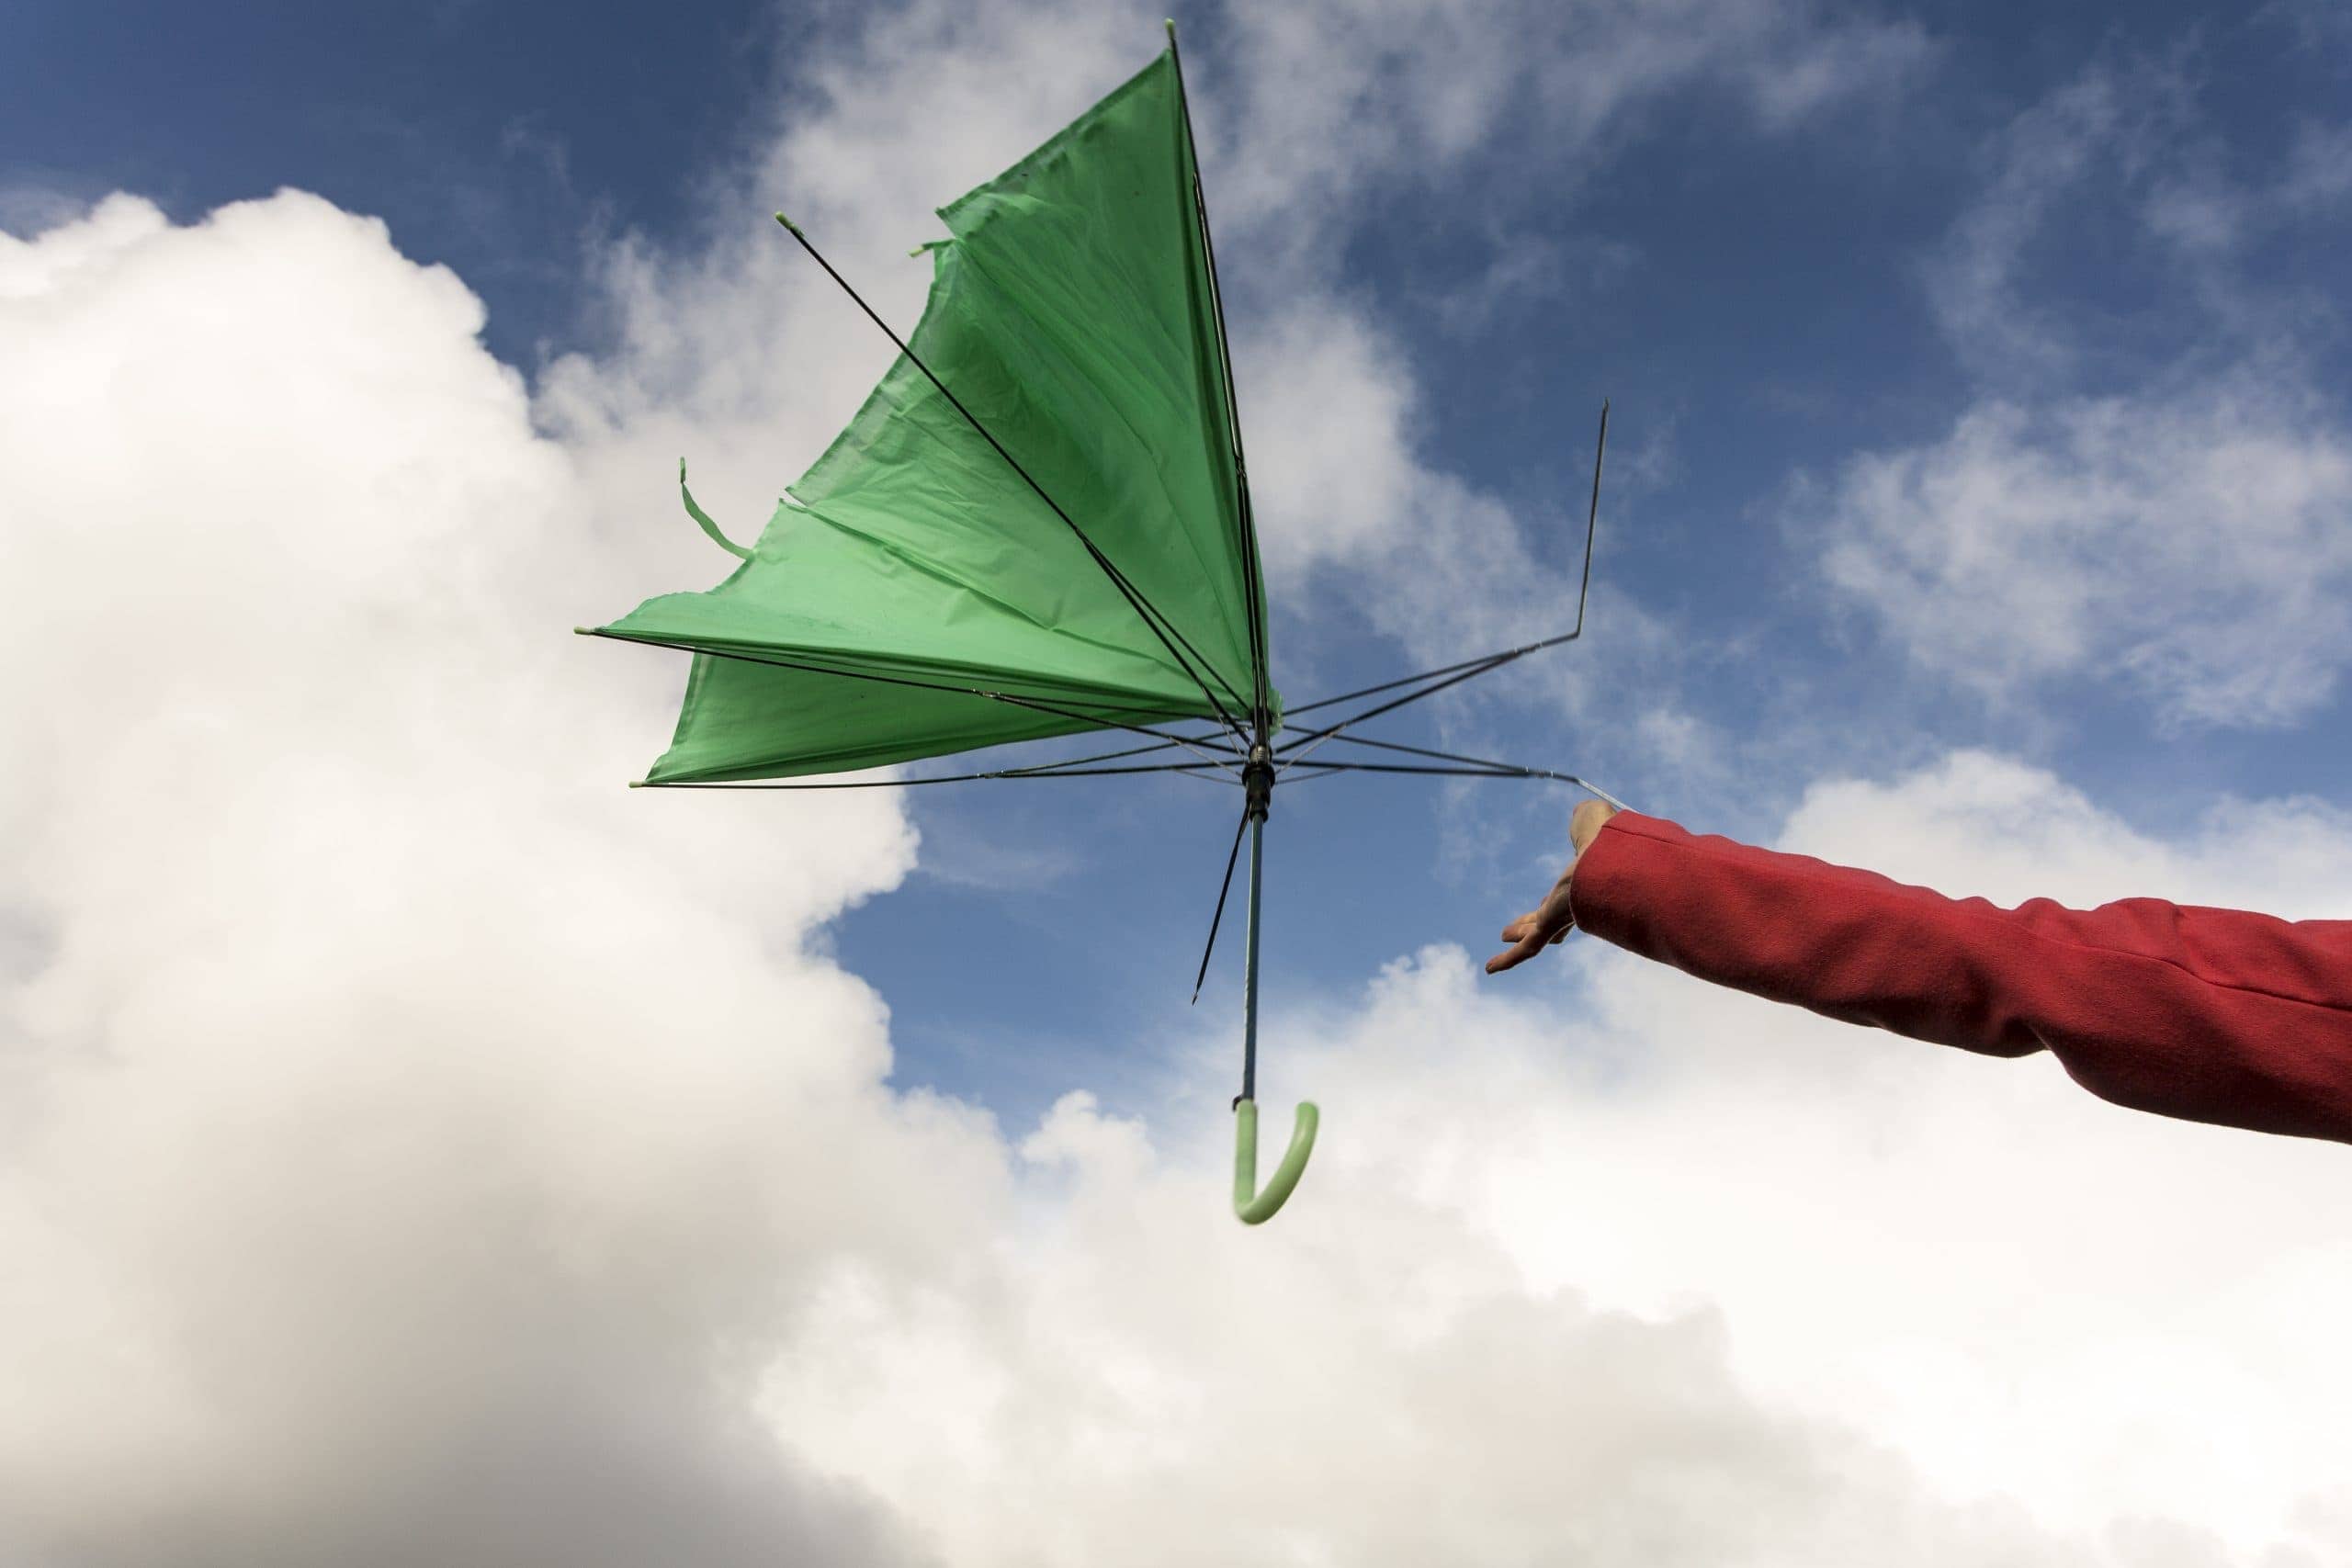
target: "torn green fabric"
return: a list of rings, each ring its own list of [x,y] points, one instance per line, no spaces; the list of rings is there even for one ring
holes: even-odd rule
[[[602,632],[697,650],[674,740],[648,775],[653,783],[744,780],[856,769],[1099,727],[1216,716],[1209,699],[1064,522],[915,365],[902,355],[833,445],[787,492],[744,564],[716,589],[656,597]],[[940,210],[951,237],[932,246],[933,288],[909,346],[1159,613],[1234,716],[1246,719],[1253,689],[1249,595],[1259,576],[1240,525],[1223,363],[1174,60],[1165,53],[1019,164]]]

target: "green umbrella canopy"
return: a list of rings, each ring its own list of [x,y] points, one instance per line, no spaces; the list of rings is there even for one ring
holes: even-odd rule
[[[1229,380],[1179,75],[1172,48],[1010,170],[939,210],[951,237],[927,246],[934,270],[927,304],[903,352],[847,427],[783,499],[741,567],[716,588],[651,598],[600,633],[696,653],[673,741],[647,776],[651,784],[754,780],[858,769],[1083,730],[1188,718],[1252,719],[1264,660],[1262,585],[1235,452]],[[1279,724],[1279,698],[1267,687],[1267,722]]]

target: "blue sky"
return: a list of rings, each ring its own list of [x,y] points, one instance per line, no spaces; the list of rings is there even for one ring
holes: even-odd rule
[[[1935,444],[1981,399],[2126,396],[2245,352],[2301,300],[2314,311],[2301,367],[2312,393],[2341,406],[2346,367],[2330,262],[2347,238],[2345,205],[2247,233],[2218,275],[2149,234],[2149,192],[2172,179],[2252,189],[2342,104],[2352,59],[2308,6],[2218,17],[2199,8],[2006,6],[1887,13],[1918,46],[1894,79],[1776,127],[1706,76],[1667,88],[1561,156],[1504,129],[1439,170],[1390,163],[1348,197],[1317,283],[1374,322],[1416,384],[1408,432],[1419,461],[1503,502],[1541,561],[1571,573],[1597,403],[1612,397],[1617,419],[1589,649],[1620,689],[1567,716],[1538,701],[1431,705],[1385,733],[1583,771],[1641,807],[1733,835],[1763,833],[1821,766],[1893,766],[1954,745],[1988,745],[2046,763],[2134,825],[2161,830],[2189,797],[2335,792],[2348,753],[2341,691],[2276,723],[2166,725],[2109,670],[2085,660],[1992,704],[1910,660],[1868,614],[1822,590],[1800,475],[1828,482],[1855,456]],[[518,369],[610,346],[612,323],[591,262],[621,233],[681,252],[790,197],[743,175],[750,148],[796,123],[799,55],[854,35],[853,19],[744,5],[636,8],[479,3],[406,7],[92,6],[17,11],[0,108],[1,183],[19,214],[124,187],[184,219],[290,184],[386,220],[404,254],[450,266],[488,305],[485,343]],[[1226,836],[1224,805],[1182,782],[1007,787],[911,803],[929,846],[914,884],[844,919],[838,950],[893,1006],[901,1077],[980,1096],[1018,1118],[1040,1110],[1068,1060],[1135,1031],[1176,1030]],[[1386,956],[1437,941],[1476,945],[1541,889],[1568,800],[1558,792],[1351,779],[1283,796],[1270,842],[1270,987],[1348,988]],[[2148,83],[2142,142],[2093,166],[2019,244],[2003,298],[2080,344],[2056,374],[1974,367],[1933,300],[1928,272],[1996,174],[2009,126],[2090,73]],[[1294,701],[1414,666],[1415,657],[1351,611],[1360,586],[1332,572],[1294,583],[1278,606],[1275,647]],[[1295,270],[1258,265],[1280,224],[1230,225],[1222,254],[1242,340],[1244,412],[1265,402],[1247,334]],[[1711,733],[1709,766],[1693,771],[1625,734],[1629,715],[1670,706]],[[1195,73],[1216,88],[1233,80],[1237,43],[1215,9],[1185,8]],[[1612,592],[1657,615],[1668,652],[1611,663]],[[2263,321],[2246,328],[2213,307],[2218,287]],[[774,459],[778,488],[815,446]],[[910,134],[955,138],[948,119]]]
[[[931,208],[1014,160],[1159,48],[1159,10],[1106,0],[917,0],[814,9],[475,5],[0,8],[0,1258],[34,1287],[0,1296],[0,1559],[50,1562],[1127,1563],[1537,1560],[1921,1563],[2295,1568],[2352,1560],[2352,1497],[2335,1457],[2352,1380],[2341,1147],[2124,1112],[2040,1057],[1986,1060],[1777,1009],[1584,941],[1498,978],[1476,964],[1559,869],[1570,790],[1362,777],[1284,784],[1270,829],[1263,1100],[1323,1103],[1316,1164],[1276,1223],[1245,1230],[1226,1210],[1238,1036],[1237,925],[1197,1010],[1184,1004],[1237,802],[1189,778],[740,796],[626,789],[670,733],[681,661],[569,634],[730,567],[677,508],[674,461],[739,538],[842,424],[890,351],[767,219],[786,206],[894,321],[920,308]],[[2326,919],[2352,910],[2352,423],[2341,260],[2352,237],[2352,39],[2342,6],[1895,7],[1780,0],[1305,0],[1180,11],[1232,323],[1283,685],[1293,703],[1559,629],[1570,614],[1596,412],[1615,406],[1587,639],[1398,716],[1392,736],[1582,772],[1645,811],[2004,904],[2152,895]]]

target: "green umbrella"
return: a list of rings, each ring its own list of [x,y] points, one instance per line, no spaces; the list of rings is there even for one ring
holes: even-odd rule
[[[777,219],[899,347],[899,356],[847,427],[783,499],[753,547],[734,544],[680,485],[689,514],[742,564],[717,588],[656,596],[594,635],[692,651],[695,657],[674,739],[642,784],[668,787],[832,788],[1161,772],[1193,773],[1239,786],[1244,799],[1209,935],[1212,949],[1245,829],[1250,841],[1243,1088],[1237,1100],[1236,1213],[1251,1224],[1272,1215],[1295,1186],[1316,1138],[1317,1107],[1300,1104],[1288,1152],[1262,1190],[1256,1184],[1255,1044],[1261,833],[1277,777],[1367,771],[1582,780],[1343,733],[1356,723],[1578,635],[1564,635],[1286,711],[1268,675],[1265,596],[1214,259],[1172,24],[1167,51],[1022,162],[939,211],[951,237],[931,243],[931,295],[909,340],[899,340],[784,214]],[[1093,730],[1127,731],[1150,743],[1091,756],[933,778],[765,784]],[[1331,739],[1434,760],[1419,764],[1305,759]],[[1317,728],[1295,722],[1310,709],[1400,690],[1404,694]],[[1132,757],[1179,750],[1188,761],[1136,763]]]

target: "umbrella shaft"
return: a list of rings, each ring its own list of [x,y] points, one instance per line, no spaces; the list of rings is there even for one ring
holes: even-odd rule
[[[1261,844],[1263,818],[1254,816],[1250,824],[1250,865],[1245,943],[1245,1063],[1241,1099],[1253,1100],[1257,1046],[1259,944],[1261,900]]]

